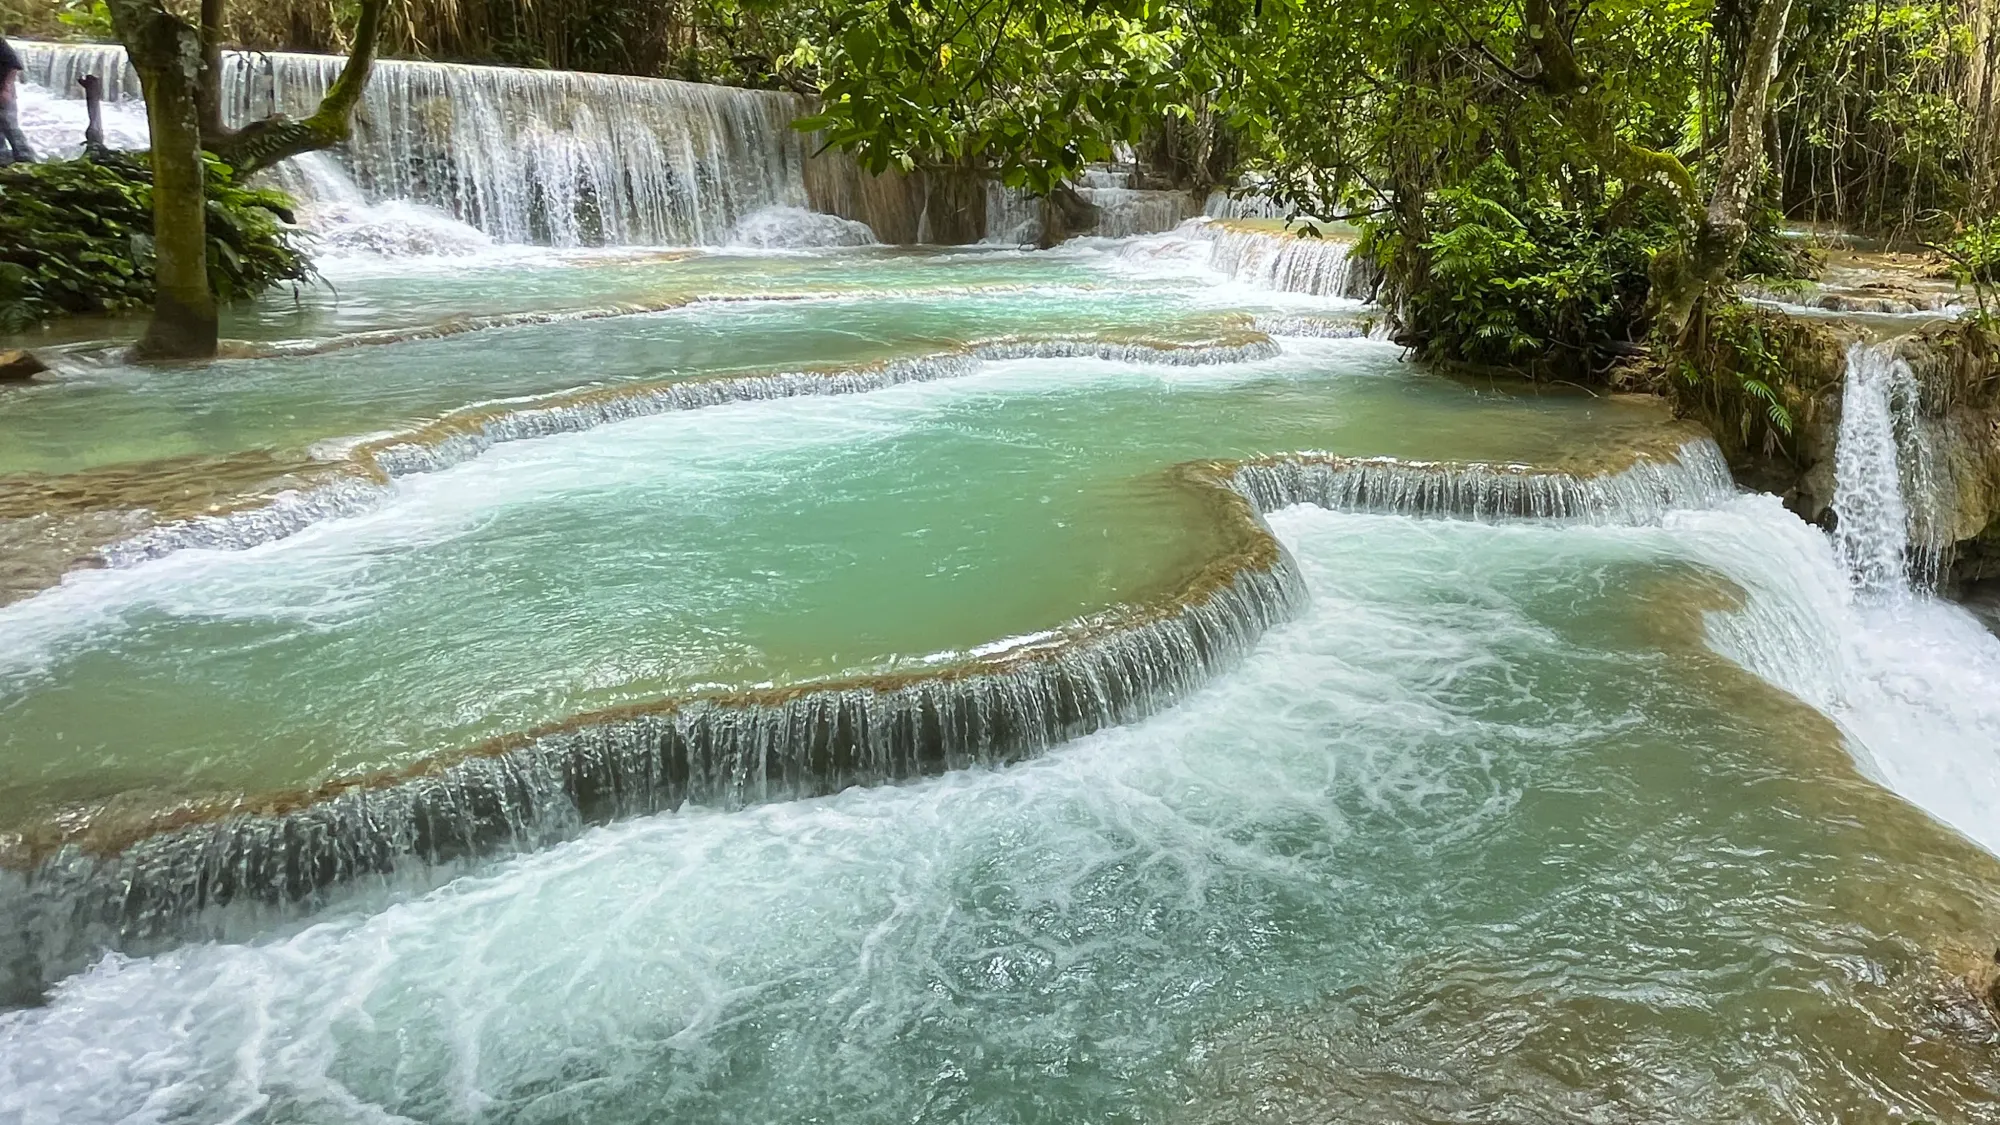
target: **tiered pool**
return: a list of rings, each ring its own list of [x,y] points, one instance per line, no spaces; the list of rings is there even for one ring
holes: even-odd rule
[[[2000,1077],[1967,976],[2000,922],[2000,863],[1972,815],[1871,781],[1926,747],[1897,743],[1898,691],[1824,538],[1765,497],[1736,494],[1713,446],[1647,400],[1448,377],[1408,361],[1317,263],[1306,295],[1213,232],[1020,251],[490,252],[459,260],[330,263],[332,286],[232,313],[233,357],[201,368],[137,371],[81,337],[58,350],[58,379],[0,397],[0,912],[0,956],[17,1010],[0,1017],[0,1116],[38,1122],[658,1121],[1983,1120],[2000,1111]],[[1992,716],[1947,705],[1924,720],[1975,737]],[[1951,659],[1975,679],[1993,644],[1967,635]]]

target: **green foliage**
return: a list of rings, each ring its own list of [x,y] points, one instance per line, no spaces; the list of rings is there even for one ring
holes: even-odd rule
[[[1802,288],[1809,279],[1817,277],[1824,263],[1823,255],[1804,239],[1786,237],[1783,232],[1783,214],[1767,199],[1753,216],[1749,234],[1740,256],[1738,272],[1742,277],[1755,279],[1768,289]]]
[[[109,40],[115,38],[110,14],[105,0],[63,0],[58,9],[56,18],[70,36],[91,40]]]
[[[2000,218],[1974,222],[1945,249],[1955,274],[1963,284],[1983,283],[1989,285],[2000,285]]]
[[[1427,283],[1407,294],[1404,316],[1432,358],[1514,367],[1563,378],[1587,378],[1607,366],[1643,325],[1650,257],[1677,236],[1666,211],[1657,207],[1614,223],[1604,211],[1584,212],[1538,194],[1521,175],[1496,156],[1460,185],[1439,189],[1425,214]],[[1393,262],[1401,233],[1394,223],[1378,220],[1367,224],[1366,250]]]
[[[105,0],[0,0],[0,33],[23,38],[64,40],[69,39],[105,40],[113,38]]]
[[[800,44],[787,61],[817,75],[823,111],[798,123],[801,129],[824,130],[829,144],[851,150],[869,171],[945,167],[989,169],[1006,183],[1044,194],[1087,162],[1109,159],[1114,141],[1135,141],[1165,113],[1185,113],[1185,48],[1193,31],[1190,12],[1151,0],[1036,0],[997,8],[986,0],[860,0],[840,8],[822,40]]]
[[[1384,277],[1383,301],[1432,355],[1587,377],[1645,337],[1659,295],[1690,293],[1697,225],[1723,156],[1761,0],[408,0],[392,9],[389,50],[791,88],[817,97],[817,113],[799,123],[874,171],[947,169],[985,174],[1042,195],[1128,142],[1168,169],[1172,182],[1195,190],[1232,180],[1299,216],[1359,220]],[[1934,234],[2000,199],[2000,116],[1977,80],[2000,64],[1989,0],[1793,0],[1773,93],[1777,125],[1760,146],[1775,166],[1756,183],[1751,228],[1735,272],[1776,287],[1817,272],[1808,247],[1779,233],[1787,217],[1822,215],[1875,226],[1925,226]],[[346,0],[230,0],[232,35],[255,47],[334,48]],[[82,12],[102,0],[62,0]]]
[[[1959,236],[1947,245],[1938,248],[1946,259],[1953,275],[1959,284],[1972,289],[1976,305],[1976,316],[1983,322],[1992,323],[2000,314],[2000,269],[2000,219],[1987,218],[1969,223]]]
[[[1774,323],[1767,315],[1742,306],[1728,306],[1715,311],[1702,327],[1702,338],[1690,354],[1676,360],[1677,394],[1693,398],[1710,422],[1736,431],[1731,436],[1744,448],[1760,445],[1767,456],[1787,452],[1796,427],[1794,408],[1805,398],[1787,366],[1782,316]]]
[[[1995,174],[1995,114],[1979,110],[1979,74],[1992,65],[1992,45],[1976,36],[1978,7],[1958,0],[1817,0],[1801,8],[1801,33],[1790,49],[1793,81],[1779,93],[1779,124],[1788,210],[1804,217],[1837,221],[1864,230],[1919,232],[1935,229],[1974,200],[1976,183]]]
[[[100,160],[53,161],[0,168],[0,331],[20,331],[58,313],[109,312],[150,306],[153,296],[151,173],[144,161],[127,154],[111,154]],[[223,300],[250,297],[281,281],[304,281],[313,276],[307,259],[285,221],[291,202],[282,193],[237,185],[227,167],[210,160],[208,171],[209,276],[212,287]]]

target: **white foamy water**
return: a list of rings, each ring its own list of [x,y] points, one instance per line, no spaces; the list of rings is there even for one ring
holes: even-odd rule
[[[1963,608],[1935,598],[1926,588],[1938,553],[1932,541],[1942,489],[1912,369],[1888,347],[1857,344],[1850,349],[1836,456],[1835,531],[1831,540],[1797,520],[1772,497],[1744,498],[1730,513],[1687,516],[1688,525],[1707,529],[1696,541],[1700,557],[1744,586],[1752,596],[1742,613],[1715,615],[1710,625],[1718,650],[1828,715],[1844,730],[1863,771],[1988,849],[2000,854],[2000,641]]]
[[[1908,364],[1891,352],[1856,344],[1850,349],[1836,454],[1836,494],[1833,502],[1838,524],[1835,535],[1836,555],[1859,589],[1873,596],[1893,595],[1906,590],[1909,511],[1902,494],[1896,424],[1899,413],[1906,417],[1914,410],[1915,382]]]
[[[1921,595],[1884,596],[1847,567],[1835,546],[1768,496],[1749,496],[1718,512],[1685,514],[1676,520],[1697,558],[1738,582],[1750,595],[1743,611],[1710,615],[1710,641],[1719,652],[1818,709],[1839,724],[1864,772],[1984,847],[2000,855],[2000,640],[1958,605]]]
[[[1187,1033],[1246,1009],[1380,974],[1385,952],[1365,936],[1397,909],[1395,890],[1366,881],[1385,847],[1436,854],[1502,829],[1526,793],[1515,761],[1546,763],[1641,727],[1621,706],[1598,714],[1526,672],[1526,662],[1584,659],[1520,604],[1558,532],[1433,525],[1295,509],[1274,522],[1304,564],[1316,600],[1306,619],[1273,632],[1248,665],[1168,716],[1096,736],[1027,766],[728,814],[694,811],[618,825],[403,903],[249,944],[205,944],[138,961],[112,957],[60,987],[47,1007],[0,1016],[0,1111],[31,1121],[522,1120],[552,1109],[608,1119],[676,1109],[711,1120],[795,1119],[858,1098],[871,1112],[955,1083],[934,1051],[998,1080],[1023,1057],[1063,1058],[1113,1042],[1122,1067],[1171,1072]],[[1058,1100],[1102,1098],[1064,1065]],[[1466,587],[1473,556],[1500,561]],[[1377,565],[1354,566],[1362,542]]]
[[[80,91],[65,95],[33,82],[24,82],[19,85],[18,114],[23,130],[38,156],[44,158],[72,159],[82,154],[88,119],[86,103],[80,100]],[[112,102],[103,104],[101,117],[107,146],[116,149],[143,149],[149,145],[149,130],[142,104]]]
[[[1471,1097],[1495,1082],[1539,1119],[1602,1105],[1608,1118],[1673,1119],[1681,1090],[1706,1088],[1703,1108],[1727,1120],[1837,1120],[1850,1025],[1818,1038],[1827,1021],[1871,1026],[1850,995],[1873,987],[1824,972],[1825,948],[1882,921],[1827,907],[1842,827],[1767,812],[1768,792],[1732,809],[1672,805],[1658,795],[1690,782],[1721,803],[1783,758],[1702,721],[1656,655],[1583,639],[1624,597],[1595,580],[1688,557],[1746,577],[1752,622],[1767,607],[1787,619],[1847,590],[1824,540],[1763,497],[1645,527],[1492,526],[1289,509],[1270,521],[1299,562],[1313,599],[1299,621],[1273,629],[1241,668],[1157,718],[1087,737],[1037,762],[728,813],[694,809],[617,824],[399,901],[380,901],[255,941],[190,945],[152,958],[109,957],[57,987],[46,1006],[0,1015],[0,1116],[32,1123],[283,1121],[921,1120],[986,1107],[1009,1119],[1156,1119],[1201,1096],[1204,1059],[1246,1018],[1329,1018],[1304,1042],[1317,1066],[1359,1057],[1379,1065],[1341,1077],[1360,1092],[1434,1096],[1439,1041],[1504,1039],[1445,1077]],[[1648,1084],[1508,1084],[1506,1058],[1571,1068],[1601,1057],[1602,1042],[1572,1034],[1577,1013],[1606,1005],[1651,1048]],[[1738,1010],[1831,994],[1839,999],[1744,1043]],[[1820,560],[1823,590],[1775,582],[1800,555]],[[1771,1076],[1772,1035],[1789,1064]]]
[[[804,105],[790,94],[622,76],[380,60],[356,112],[353,138],[338,149],[338,159],[369,202],[402,201],[433,207],[501,242],[563,245],[719,245],[742,218],[770,206],[804,206],[807,138],[789,127]],[[238,123],[276,112],[309,114],[345,62],[338,56],[231,53],[225,57],[224,112]],[[82,73],[104,77],[107,115],[143,117],[136,78],[117,46],[21,43],[28,78],[50,96],[69,97]],[[36,98],[50,130],[73,119],[80,146],[82,110]],[[120,137],[142,146],[144,133]]]
[[[1920,389],[1910,366],[1890,346],[1856,344],[1850,347],[1835,463],[1836,553],[1860,592],[1876,601],[1900,599],[1935,585],[1938,564],[1948,544],[1953,485],[1921,407]]]
[[[765,208],[747,216],[736,225],[728,240],[730,246],[756,249],[802,249],[867,246],[878,244],[873,230],[864,223],[793,206]]]

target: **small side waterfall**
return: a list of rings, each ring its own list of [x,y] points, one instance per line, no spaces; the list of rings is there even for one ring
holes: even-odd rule
[[[1952,539],[1949,522],[1956,489],[1936,441],[1922,381],[1892,345],[1854,345],[1849,351],[1835,458],[1834,533],[1829,537],[1785,512],[1775,496],[1748,496],[1737,509],[1695,523],[1703,533],[1689,540],[1699,560],[1734,580],[1746,594],[1741,610],[1709,615],[1709,642],[1716,651],[1817,709],[1840,725],[1859,770],[1997,855],[2000,848],[2000,641],[1964,609],[1930,593]]]
[[[1128,169],[1092,168],[1084,172],[1076,188],[1080,197],[1099,208],[1099,219],[1092,233],[1098,237],[1123,238],[1169,230],[1198,213],[1195,200],[1186,192],[1139,187],[1137,172]]]
[[[1040,201],[1021,189],[1010,188],[996,181],[986,183],[985,229],[984,242],[996,245],[1034,245],[1041,236]]]
[[[767,208],[808,206],[804,175],[809,138],[789,127],[805,106],[793,95],[656,79],[431,63],[379,61],[355,117],[353,139],[322,165],[290,169],[286,186],[316,202],[351,204],[346,178],[368,202],[405,201],[433,206],[500,241],[557,244],[722,244],[745,218]],[[239,124],[275,112],[309,114],[345,63],[337,56],[233,53],[225,58],[225,113]],[[28,81],[62,97],[75,93],[80,75],[99,74],[110,103],[139,99],[138,81],[119,46],[21,43]]]
[[[1296,454],[1241,463],[1233,475],[1233,486],[1262,512],[1302,503],[1335,510],[1433,518],[1623,525],[1653,523],[1678,510],[1716,507],[1734,496],[1735,486],[1720,446],[1701,435],[1668,450],[1636,450],[1630,463],[1601,472],[1584,473],[1514,464],[1412,462],[1389,458],[1358,458],[1327,454]]]
[[[1095,226],[1075,234],[1105,238],[1125,238],[1170,230],[1196,214],[1195,201],[1185,192],[1134,187],[1135,172],[1115,168],[1095,167],[1085,168],[1073,186],[1079,197],[1099,209]],[[1043,231],[1042,201],[1021,189],[1010,188],[997,182],[987,183],[984,242],[997,245],[1021,245],[1037,243]]]
[[[1946,479],[1937,469],[1933,443],[1921,413],[1920,388],[1910,365],[1888,346],[1856,344],[1849,349],[1835,464],[1835,553],[1855,589],[1865,597],[1884,600],[1934,585],[1946,544],[1941,541]]]

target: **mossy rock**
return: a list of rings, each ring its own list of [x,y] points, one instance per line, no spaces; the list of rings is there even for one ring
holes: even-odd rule
[[[1701,421],[1713,432],[1742,483],[1779,494],[1809,519],[1818,517],[1809,490],[1801,491],[1802,480],[1822,459],[1830,465],[1847,349],[1863,335],[1858,327],[1843,321],[1794,317],[1769,309],[1743,305],[1713,312],[1697,325],[1685,349],[1666,357],[1654,380],[1681,416]]]

